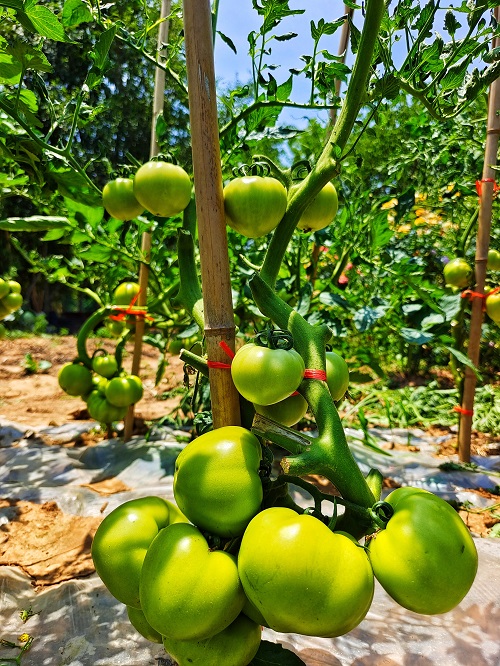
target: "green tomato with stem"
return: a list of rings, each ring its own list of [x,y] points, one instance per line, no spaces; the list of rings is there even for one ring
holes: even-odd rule
[[[485,302],[486,312],[491,319],[496,323],[500,323],[500,291],[487,296]]]
[[[470,279],[472,274],[472,269],[465,259],[459,257],[449,261],[445,266],[443,270],[443,273],[446,285],[458,288],[462,288],[468,285]]]
[[[290,427],[298,423],[305,415],[308,408],[308,404],[304,397],[298,393],[294,393],[283,400],[269,405],[264,405],[254,404],[255,411],[263,416],[283,425]]]
[[[343,398],[347,390],[349,383],[349,371],[346,361],[339,355],[332,351],[327,351],[325,355],[326,357],[326,362],[327,384],[332,398],[335,402]]]
[[[149,161],[141,166],[136,173],[133,182],[133,189],[135,197],[144,208],[154,215],[161,217],[172,217],[182,212],[188,205],[190,201],[192,188],[191,181],[185,170],[181,167],[167,162],[157,161]]]
[[[61,389],[70,396],[83,396],[88,394],[93,388],[92,372],[86,367],[79,363],[66,363],[60,370],[58,374],[58,382]]]
[[[103,353],[105,354],[96,354],[92,359],[92,369],[98,374],[109,379],[115,375],[118,371],[118,364],[116,359],[114,355]]]
[[[226,223],[237,232],[249,238],[256,238],[264,236],[274,230],[283,217],[287,204],[287,191],[280,181],[270,176],[249,175],[236,178],[232,180],[225,186],[223,191]]]
[[[318,231],[329,226],[337,214],[338,208],[338,196],[335,186],[329,181],[313,199],[306,208],[298,222],[297,227],[302,230],[309,231]]]
[[[487,266],[488,269],[494,271],[500,271],[500,252],[495,249],[489,249],[488,253]]]
[[[103,205],[110,216],[118,220],[125,221],[134,219],[144,212],[144,207],[137,200],[134,194],[134,189],[133,180],[129,178],[118,178],[108,182],[104,186],[102,193]]]

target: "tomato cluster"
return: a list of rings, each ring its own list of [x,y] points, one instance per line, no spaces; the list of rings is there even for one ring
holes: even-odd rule
[[[146,210],[159,217],[172,217],[182,212],[187,206],[191,198],[191,181],[188,175],[182,167],[163,161],[152,160],[139,167],[133,179],[129,178],[117,178],[109,182],[104,186],[102,194],[103,206],[110,215],[119,220],[125,221],[134,219]]]
[[[17,281],[11,280],[7,280],[0,278],[0,321],[13,312],[17,310],[22,306],[23,300],[21,293],[21,286]]]
[[[335,532],[325,517],[278,505],[269,506],[269,495],[261,442],[253,433],[239,426],[226,426],[204,434],[187,445],[176,461],[173,490],[177,506],[157,497],[147,497],[122,504],[105,518],[95,534],[92,550],[96,570],[112,595],[127,606],[130,622],[146,639],[161,643],[180,665],[247,666],[259,648],[261,625],[276,631],[331,638],[352,631],[366,616],[373,598],[375,577],[399,605],[422,614],[445,613],[457,605],[469,590],[477,571],[477,553],[472,538],[457,512],[445,501],[428,492],[413,488],[402,488],[392,492],[383,504],[385,518],[363,546],[347,533]]]
[[[69,395],[82,397],[86,402],[89,415],[98,422],[108,424],[121,420],[125,417],[128,407],[141,399],[143,394],[142,380],[137,376],[129,374],[121,370],[115,356],[102,352],[95,354],[92,360],[92,371],[78,360],[72,363],[65,364],[59,372],[58,377],[59,386]]]

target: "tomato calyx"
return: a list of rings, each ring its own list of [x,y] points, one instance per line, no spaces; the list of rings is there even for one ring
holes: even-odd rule
[[[289,331],[280,329],[275,329],[269,325],[265,330],[258,333],[255,337],[254,342],[261,347],[267,347],[270,349],[281,349],[287,351],[293,348],[294,342],[293,337]]]
[[[270,165],[265,162],[261,161],[256,161],[251,164],[243,164],[239,166],[232,169],[232,172],[235,177],[254,176],[266,177],[271,174],[271,170]]]
[[[394,515],[394,507],[387,502],[383,501],[378,501],[373,505],[369,511],[371,517],[373,521],[379,528],[384,529],[392,516]]]

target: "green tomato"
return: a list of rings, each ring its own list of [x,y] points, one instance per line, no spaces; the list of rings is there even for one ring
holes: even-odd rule
[[[222,550],[211,550],[205,538],[194,525],[177,523],[161,530],[149,547],[142,567],[140,583],[140,604],[147,621],[156,631],[172,640],[191,641],[204,640],[222,631],[234,621],[243,608],[245,597],[238,575],[236,557]]]
[[[144,207],[137,200],[134,194],[134,187],[133,180],[128,178],[119,178],[110,181],[104,186],[102,194],[103,205],[106,210],[113,218],[124,221],[132,220],[144,212]]]
[[[108,318],[105,323],[106,328],[110,334],[114,337],[120,337],[124,331],[125,325],[122,321],[115,320],[110,318]]]
[[[141,609],[130,606],[127,606],[127,613],[129,620],[132,625],[143,637],[152,642],[158,643],[162,644],[163,637],[149,625]]]
[[[93,388],[92,373],[87,367],[77,363],[66,363],[60,370],[58,374],[58,382],[61,389],[69,395],[74,396],[83,396],[88,394]]]
[[[12,291],[6,295],[2,300],[3,305],[9,312],[13,312],[21,307],[23,303],[23,298],[21,294]]]
[[[146,553],[153,540],[163,528],[186,520],[174,504],[159,497],[150,496],[128,501],[120,505],[107,515],[97,529],[92,544],[91,553],[97,573],[111,594],[122,603],[140,609],[139,591],[140,575]]]
[[[5,339],[5,338],[7,334],[7,330],[4,325],[0,324],[0,340]]]
[[[260,414],[276,422],[289,427],[293,426],[301,420],[307,412],[308,404],[301,394],[296,393],[289,396],[283,400],[270,405],[264,405],[254,404],[255,411]]]
[[[136,173],[134,180],[134,194],[138,201],[151,213],[160,217],[172,217],[183,211],[190,202],[192,186],[188,174],[179,166],[170,163],[158,161],[150,161],[141,166]]]
[[[231,374],[237,390],[248,401],[261,405],[268,405],[282,401],[297,389],[302,380],[305,368],[303,358],[294,350],[272,349],[252,343],[248,343],[240,348],[231,362]]]
[[[108,402],[117,407],[127,407],[137,402],[142,396],[142,381],[136,376],[127,375],[113,378],[108,381],[105,390],[105,395]]]
[[[486,301],[485,299],[486,312],[491,319],[496,323],[500,323],[500,292],[496,292],[487,296]]]
[[[207,639],[198,641],[179,641],[167,637],[163,637],[163,644],[167,653],[174,658],[179,666],[246,666],[251,663],[258,650],[261,640],[261,627],[241,613],[232,623],[221,632]]]
[[[87,408],[90,416],[100,423],[109,424],[124,419],[127,412],[127,407],[119,407],[111,404],[100,390],[92,390],[87,397]]]
[[[394,515],[389,519],[386,528],[376,533],[369,543],[369,554],[375,576],[390,596],[402,606],[414,612],[431,615],[445,613],[457,606],[470,589],[476,574],[478,562],[477,551],[469,531],[456,511],[443,500],[430,493],[409,488],[402,488],[392,492],[385,500],[394,507]]]
[[[98,374],[109,379],[115,375],[118,371],[118,364],[114,355],[108,354],[98,354],[93,357],[92,362],[92,369]]]
[[[259,470],[262,455],[260,442],[250,431],[238,426],[226,426],[206,433],[189,443],[176,459],[173,488],[176,501],[182,512],[200,529],[224,537],[230,538],[242,535],[247,525],[260,508],[263,497],[263,493]]]
[[[336,401],[341,400],[344,396],[349,384],[349,370],[347,364],[344,359],[333,351],[326,352],[326,364],[327,382],[329,390],[333,400]]]
[[[20,283],[14,280],[9,280],[8,283],[9,289],[11,293],[15,293],[20,294],[21,292],[21,287]]]
[[[1,278],[0,279],[0,299],[1,299],[8,294],[10,290],[9,285],[7,281]]]
[[[446,285],[461,288],[466,287],[472,274],[472,270],[468,263],[462,258],[456,258],[451,260],[444,266],[443,273]]]
[[[500,252],[495,249],[491,249],[488,251],[487,268],[490,270],[496,271],[500,271]]]
[[[224,200],[226,223],[232,228],[241,234],[249,238],[256,238],[267,235],[276,227],[281,220],[286,210],[287,200],[287,193],[285,187],[277,179],[266,176],[244,176],[232,180],[224,188]]]
[[[113,303],[117,305],[129,306],[140,291],[140,287],[138,283],[132,282],[126,282],[120,284],[115,290],[113,294]]]
[[[317,231],[329,226],[337,214],[338,206],[338,197],[336,189],[332,183],[328,182],[305,209],[297,225],[298,229],[309,231]]]
[[[370,607],[374,590],[374,579],[370,563],[364,549],[345,536],[331,532],[326,525],[311,515],[300,515],[288,508],[272,507],[261,512],[251,521],[243,537],[238,558],[238,568],[242,584],[248,598],[266,619],[266,624],[275,631],[323,637],[335,637],[349,632],[361,622]]]

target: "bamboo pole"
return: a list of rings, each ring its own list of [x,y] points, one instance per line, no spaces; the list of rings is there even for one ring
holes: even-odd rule
[[[163,111],[165,91],[165,71],[159,67],[156,67],[154,89],[150,145],[150,157],[158,156],[159,150],[156,134],[156,125],[158,117]],[[142,236],[141,249],[142,260],[139,270],[139,283],[140,289],[136,305],[143,307],[146,305],[149,274],[149,264],[152,240],[150,232],[144,232]],[[134,347],[132,361],[131,374],[138,375],[140,371],[145,319],[139,316],[136,320],[134,339]],[[170,15],[171,7],[171,0],[162,0],[160,18],[164,20],[160,23],[157,41],[157,58],[160,58],[165,45],[168,41],[169,21],[165,19]],[[129,409],[125,418],[124,433],[124,442],[129,441],[133,432],[135,408],[133,404]]]
[[[485,279],[491,227],[492,206],[495,178],[495,171],[492,167],[496,166],[500,126],[500,82],[498,78],[491,84],[489,93],[487,126],[485,152],[482,176],[479,215],[475,261],[475,293],[484,294]],[[459,459],[464,462],[470,462],[470,456],[473,410],[477,378],[473,370],[466,366],[465,370],[463,394],[460,415],[458,444],[459,448]],[[483,319],[483,310],[484,298],[477,297],[472,299],[470,332],[469,336],[468,357],[475,366],[479,366],[481,330]],[[494,11],[497,23],[500,19],[500,8],[496,7]],[[498,48],[500,44],[500,38],[494,38],[492,48]]]
[[[354,8],[344,4],[344,14],[347,16],[342,27],[338,50],[338,55],[340,58],[340,62],[345,63],[350,33],[350,20],[354,13]],[[330,130],[334,126],[337,116],[337,108],[331,108],[329,113],[330,119]],[[341,80],[340,78],[335,80],[335,93],[338,98],[340,94]]]
[[[183,0],[185,41],[194,175],[204,310],[206,346],[209,360],[228,363],[228,358],[218,344],[223,341],[234,351],[235,333],[224,208],[216,97],[212,33],[212,18],[209,0]],[[209,377],[214,428],[240,424],[239,397],[227,369],[209,368]]]

